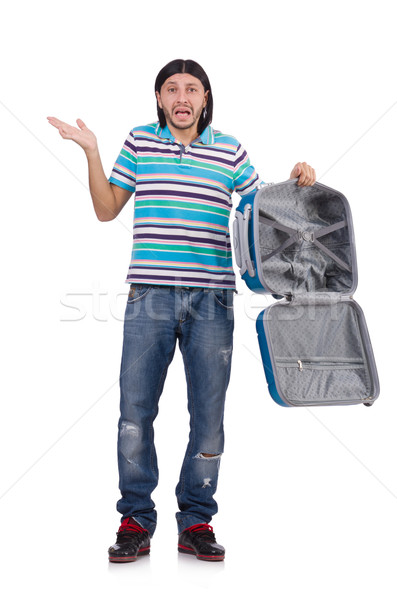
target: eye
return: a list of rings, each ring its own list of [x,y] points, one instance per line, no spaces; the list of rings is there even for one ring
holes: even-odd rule
[[[195,88],[188,88],[188,91],[191,92],[195,92],[198,90]]]
[[[168,87],[168,92],[172,93],[175,92],[175,88],[174,87],[170,87],[169,89]]]

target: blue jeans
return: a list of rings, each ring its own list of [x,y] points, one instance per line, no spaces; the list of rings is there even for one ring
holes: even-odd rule
[[[187,385],[188,407],[190,415],[190,429],[189,440],[176,491],[179,512],[176,513],[178,532],[197,523],[208,522],[217,511],[217,504],[213,497],[216,492],[220,460],[224,447],[223,421],[225,396],[230,376],[233,339],[233,291],[224,289],[174,287],[131,284],[125,312],[123,348],[120,375],[120,411],[118,445],[119,487],[122,496],[117,504],[117,509],[122,515],[122,519],[131,516],[153,535],[156,527],[156,511],[151,495],[158,482],[158,469],[154,439],[153,426],[168,367],[172,360],[177,340],[183,357]]]

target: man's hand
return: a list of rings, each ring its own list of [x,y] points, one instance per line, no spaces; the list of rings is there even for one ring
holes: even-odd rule
[[[109,221],[117,217],[117,216],[132,194],[132,192],[112,184],[110,184],[104,172],[97,144],[97,139],[93,132],[89,130],[81,119],[77,119],[78,128],[61,121],[54,117],[47,117],[49,123],[58,129],[59,133],[63,139],[70,139],[82,147],[85,152],[88,163],[89,177],[89,186],[95,212],[100,221]]]
[[[85,152],[92,153],[97,151],[97,139],[93,132],[89,130],[81,119],[76,120],[79,129],[60,120],[54,117],[47,117],[50,124],[57,128],[63,139],[68,139],[72,140],[82,147]]]
[[[297,185],[302,186],[310,186],[314,184],[316,180],[316,174],[313,168],[305,162],[298,162],[294,167],[290,175],[290,179],[298,178]]]

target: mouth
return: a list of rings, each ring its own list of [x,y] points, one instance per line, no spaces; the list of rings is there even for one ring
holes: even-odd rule
[[[190,118],[192,113],[190,109],[183,107],[185,108],[177,108],[174,110],[174,114],[177,119],[184,120]]]

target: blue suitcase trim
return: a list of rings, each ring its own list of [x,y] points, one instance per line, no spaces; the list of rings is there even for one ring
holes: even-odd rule
[[[258,315],[256,322],[256,328],[258,336],[258,340],[265,374],[268,385],[269,392],[273,400],[281,406],[288,407],[289,405],[282,400],[277,389],[268,346],[263,323],[266,308]]]
[[[249,252],[249,256],[242,255],[240,260],[241,264],[238,265],[241,267],[245,260],[251,260],[256,274],[252,277],[248,272],[248,270],[241,274],[242,278],[245,282],[248,288],[257,292],[263,292],[264,288],[258,277],[258,272],[255,253]],[[236,210],[243,215],[247,206],[251,207],[251,215],[257,190],[253,191],[242,198]],[[248,227],[248,248],[254,245],[253,223],[253,219],[250,217]],[[238,234],[236,230],[235,234],[236,238]]]
[[[261,279],[258,268],[256,252],[254,251],[255,247],[254,218],[253,219],[255,196],[256,198],[258,190],[255,190],[242,198],[236,210],[236,216],[238,211],[241,215],[245,215],[247,205],[251,209],[249,215],[247,215],[249,219],[248,224],[248,241],[247,247],[244,252],[244,245],[241,243],[244,237],[242,229],[240,230],[237,222],[234,231],[236,257],[237,263],[240,268],[240,273],[248,288],[257,293],[270,293],[276,298],[281,298],[282,296],[274,294],[266,287]],[[250,274],[248,269],[246,268],[247,262],[251,264],[253,269],[254,273]]]

